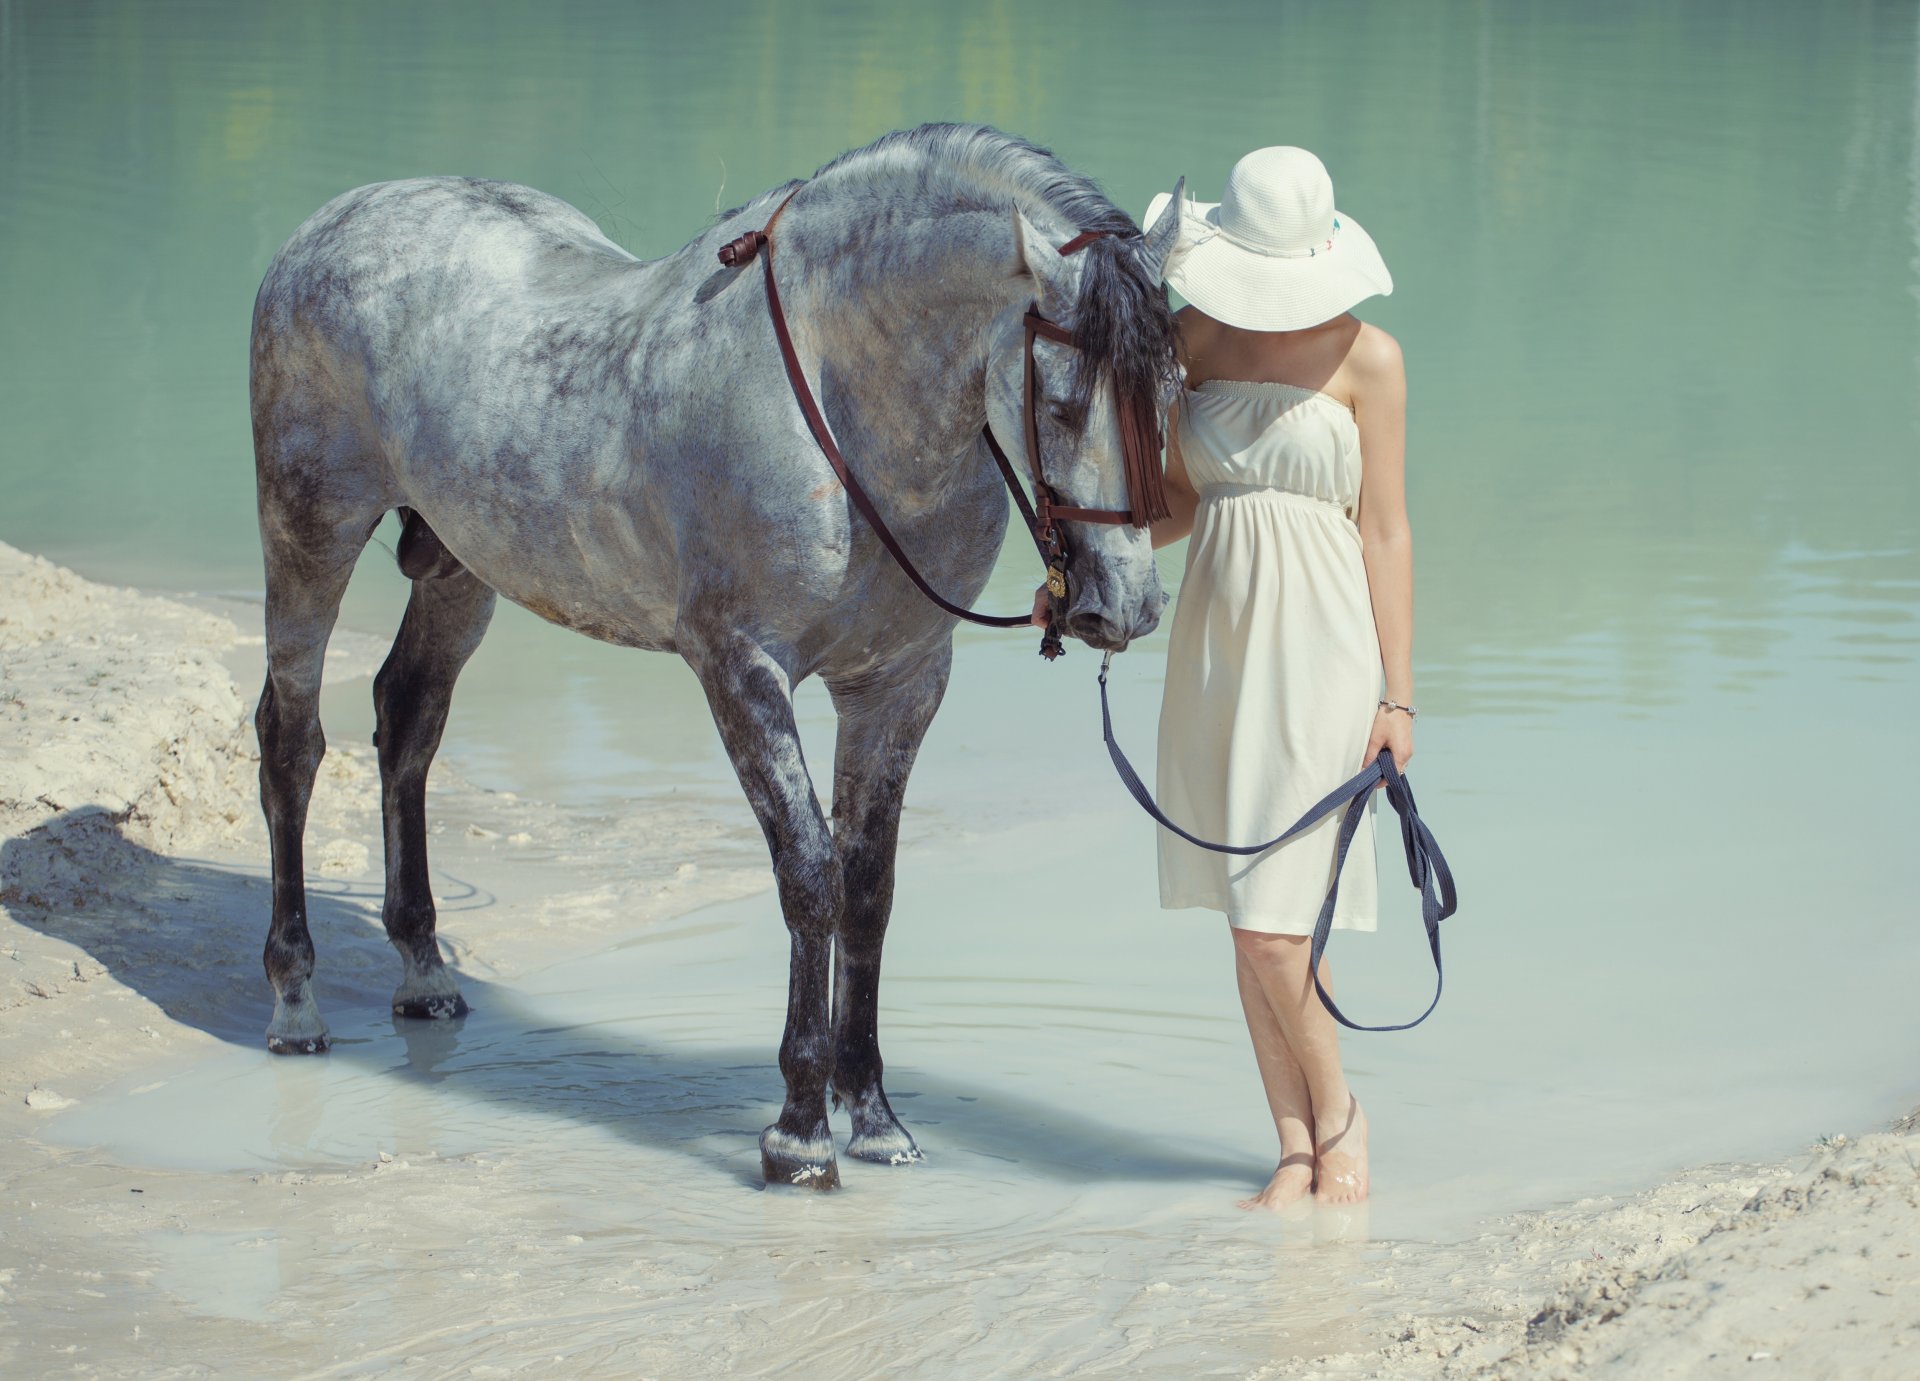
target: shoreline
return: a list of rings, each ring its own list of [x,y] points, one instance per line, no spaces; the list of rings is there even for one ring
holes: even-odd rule
[[[1476,1277],[1468,1292],[1481,1308],[1406,1311],[1369,1346],[1283,1364],[1254,1373],[1261,1379],[1376,1377],[1384,1381],[1535,1381],[1539,1379],[1752,1376],[1754,1365],[1770,1364],[1771,1375],[1896,1381],[1920,1370],[1920,1310],[1911,1303],[1920,1284],[1920,1108],[1878,1132],[1827,1137],[1802,1156],[1771,1164],[1706,1166],[1685,1171],[1640,1194],[1592,1200],[1500,1220],[1505,1229],[1453,1248],[1451,1266]]]
[[[266,917],[264,833],[254,796],[255,749],[230,659],[251,640],[218,614],[174,600],[99,585],[0,543],[0,1040],[10,1056],[0,1079],[0,1176],[7,1244],[0,1261],[0,1365],[27,1373],[84,1361],[105,1375],[149,1372],[157,1350],[190,1346],[211,1365],[263,1366],[270,1355],[260,1322],[197,1313],[156,1254],[156,1233],[257,1231],[257,1222],[307,1223],[320,1241],[332,1225],[399,1220],[483,1204],[494,1246],[555,1231],[548,1206],[491,1184],[523,1172],[476,1156],[278,1176],[136,1171],[38,1139],[46,1119],[159,1060],[183,1060],[256,1039],[268,1005],[257,957]],[[1492,1221],[1480,1236],[1450,1244],[1386,1243],[1364,1323],[1340,1331],[1345,1350],[1253,1367],[1255,1377],[1705,1376],[1770,1363],[1783,1375],[1907,1376],[1920,1369],[1920,1311],[1902,1304],[1920,1284],[1920,1129],[1911,1113],[1891,1130],[1831,1139],[1793,1161],[1687,1170],[1638,1195],[1594,1199]],[[628,804],[617,815],[584,812],[482,789],[439,766],[433,774],[435,877],[489,879],[443,897],[443,939],[462,973],[493,980],[599,951],[644,926],[770,885],[758,831],[685,802]],[[324,1000],[382,1004],[398,970],[379,926],[378,781],[370,749],[332,746],[322,767],[307,836]],[[369,1338],[355,1364],[400,1356]]]

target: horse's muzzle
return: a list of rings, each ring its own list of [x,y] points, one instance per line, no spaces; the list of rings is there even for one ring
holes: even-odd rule
[[[1150,634],[1157,626],[1163,601],[1156,599],[1145,604],[1131,620],[1118,619],[1105,609],[1083,608],[1069,613],[1062,623],[1064,630],[1073,637],[1100,651],[1123,651],[1132,640]]]

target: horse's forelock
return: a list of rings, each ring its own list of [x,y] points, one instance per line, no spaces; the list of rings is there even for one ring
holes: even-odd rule
[[[1081,253],[1085,255],[1072,328],[1081,353],[1073,384],[1076,411],[1085,412],[1102,377],[1109,382],[1121,429],[1131,506],[1141,524],[1167,516],[1160,466],[1162,406],[1179,381],[1172,314],[1164,285],[1141,262],[1142,238],[1136,229],[1130,234],[1110,234],[1089,244]]]
[[[1124,235],[1110,235],[1092,242],[1080,252],[1085,255],[1071,325],[1079,345],[1082,362],[1075,379],[1076,402],[1088,403],[1101,377],[1110,380],[1117,402],[1135,399],[1157,408],[1178,378],[1174,322],[1165,289],[1141,263],[1142,237],[1135,231]]]

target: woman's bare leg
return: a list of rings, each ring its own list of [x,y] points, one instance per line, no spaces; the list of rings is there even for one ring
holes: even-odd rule
[[[1312,1187],[1315,1155],[1310,1097],[1304,1072],[1294,1057],[1264,991],[1245,954],[1236,945],[1236,970],[1238,987],[1260,1073],[1279,1138],[1282,1157],[1267,1186],[1257,1195],[1239,1202],[1240,1208],[1279,1210],[1305,1197]]]
[[[1366,1120],[1347,1083],[1340,1059],[1338,1027],[1315,993],[1308,964],[1309,937],[1271,934],[1234,928],[1236,949],[1257,980],[1289,1048],[1305,1079],[1312,1108],[1315,1155],[1315,1197],[1324,1202],[1358,1202],[1369,1192]],[[1323,959],[1320,980],[1331,990],[1330,973]]]

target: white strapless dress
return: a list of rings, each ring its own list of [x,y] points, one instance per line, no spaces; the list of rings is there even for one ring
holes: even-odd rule
[[[1356,516],[1362,474],[1358,428],[1350,409],[1329,395],[1292,385],[1209,380],[1186,392],[1177,417],[1179,449],[1200,501],[1173,620],[1158,745],[1158,798],[1167,815],[1201,838],[1238,845],[1271,838],[1362,766],[1382,683],[1379,650]],[[1340,811],[1294,840],[1249,858],[1211,853],[1158,829],[1161,906],[1219,910],[1238,928],[1300,936],[1311,932],[1329,885]],[[1334,927],[1370,931],[1378,924],[1373,807],[1371,803],[1345,863]]]

